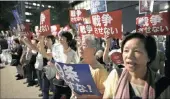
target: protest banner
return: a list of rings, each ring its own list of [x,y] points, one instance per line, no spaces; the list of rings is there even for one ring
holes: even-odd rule
[[[17,24],[17,31],[19,31],[20,35],[25,35],[30,41],[31,39],[33,35],[33,34],[30,30],[30,23],[25,23],[23,24]]]
[[[165,12],[165,13],[154,14],[150,14],[145,16],[136,18],[136,31],[141,33],[145,33],[149,35],[169,35],[170,33],[170,22],[169,24],[170,20],[170,14],[169,12]]]
[[[48,9],[46,10],[41,12],[40,19],[40,27],[39,31],[41,35],[46,36],[51,34],[51,30],[50,25],[51,27],[50,20],[50,9]]]
[[[83,25],[79,25],[79,29],[80,37],[81,35],[92,34],[93,32],[93,30],[91,24],[81,24]]]
[[[153,8],[154,0],[139,0],[139,14],[145,14],[149,12],[153,12]]]
[[[23,34],[27,36],[27,38],[31,39],[29,38],[31,38],[30,29],[30,24],[29,23],[25,23],[22,18],[20,14],[19,14],[17,10],[12,10],[12,12],[15,18],[17,24],[17,28],[15,32],[17,32],[18,34],[18,32]]]
[[[64,80],[69,87],[76,93],[80,95],[96,95],[100,96],[101,95],[97,88],[95,83],[92,77],[89,66],[88,64],[67,64],[56,62],[55,61],[55,65],[61,78],[64,79]]]
[[[52,25],[51,27],[51,31],[52,35],[57,36],[59,31],[60,31],[60,25],[58,24],[56,25]]]
[[[121,38],[122,36],[122,28],[121,30],[122,24],[122,11],[120,10],[117,11],[109,12],[95,14],[90,17],[92,24],[94,36],[99,37],[103,37],[108,36],[116,38]]]
[[[86,10],[84,9],[80,9],[76,10],[71,10],[69,11],[70,17],[70,23],[75,24],[81,22],[83,22],[85,17],[86,17]]]
[[[107,12],[107,7],[106,0],[91,0],[91,9],[90,7],[91,14],[95,14],[99,12]]]

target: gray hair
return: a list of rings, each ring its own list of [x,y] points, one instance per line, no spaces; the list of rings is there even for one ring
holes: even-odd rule
[[[94,48],[98,49],[97,48],[97,42],[94,36],[89,34],[85,35],[83,35],[83,39],[88,41],[89,43],[89,47]]]

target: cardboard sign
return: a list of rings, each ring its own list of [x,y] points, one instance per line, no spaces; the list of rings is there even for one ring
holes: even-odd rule
[[[46,36],[51,34],[51,30],[50,25],[51,27],[50,20],[50,9],[46,10],[42,12],[41,11],[40,20],[40,30],[39,31],[41,34],[42,35]]]
[[[82,35],[88,34],[92,34],[93,30],[91,24],[82,24],[84,25],[79,25],[79,33]]]
[[[91,9],[90,7],[91,14],[95,14],[99,12],[107,12],[107,7],[106,0],[91,0]]]
[[[80,9],[76,10],[70,10],[69,15],[70,13],[70,23],[74,24],[79,22],[83,22],[83,21],[86,16],[86,10],[84,9]]]
[[[153,10],[153,8],[154,0],[139,0],[139,14],[143,14],[146,13],[154,11]]]
[[[67,64],[56,62],[55,61],[55,65],[61,78],[64,79],[64,80],[69,87],[73,90],[74,90],[74,92],[80,95],[84,94],[89,95],[99,95],[97,96],[101,95],[97,88],[95,83],[92,77],[89,66],[88,64]]]
[[[33,35],[33,34],[30,30],[30,24],[29,23],[26,23],[22,24],[17,24],[17,31],[22,34],[20,35],[23,35],[24,34],[30,41],[31,39]]]
[[[52,25],[51,27],[51,31],[52,35],[57,36],[59,31],[60,31],[60,25]]]
[[[108,36],[116,38],[121,38],[122,36],[122,31],[121,27],[122,23],[122,11],[120,10],[116,11],[103,13],[100,13],[92,15],[91,15],[90,19],[91,18],[92,25],[94,33],[95,36],[98,37],[103,37]]]
[[[169,35],[170,33],[170,13],[168,12],[164,12],[166,13],[153,14],[141,17],[136,18],[136,31],[141,33],[145,33],[149,35]]]
[[[17,28],[15,32],[17,33],[20,32],[18,33],[23,33],[28,37],[26,38],[31,39],[32,35],[32,33],[30,31],[30,24],[28,23],[24,23],[21,16],[18,12],[17,10],[12,10],[12,12],[14,16],[17,23]]]

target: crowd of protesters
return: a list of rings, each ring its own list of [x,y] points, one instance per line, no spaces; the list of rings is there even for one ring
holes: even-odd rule
[[[69,31],[60,31],[57,35],[53,35],[43,36],[40,33],[36,32],[30,39],[20,33],[20,35],[12,39],[12,45],[8,42],[9,47],[12,58],[10,65],[16,66],[17,74],[17,80],[26,78],[26,82],[24,82],[28,87],[36,85],[40,89],[41,93],[38,95],[44,99],[54,98],[52,99],[59,99],[64,96],[67,99],[102,99],[119,98],[123,99],[126,98],[130,99],[137,98],[141,99],[146,98],[170,98],[170,87],[164,83],[169,81],[169,78],[160,75],[164,75],[163,71],[164,67],[165,55],[163,54],[157,54],[161,51],[157,51],[157,45],[154,37],[146,35],[139,33],[132,33],[128,32],[123,34],[122,40],[109,37],[106,37],[103,39],[96,38],[92,35],[88,34],[81,37],[81,38]],[[65,82],[60,76],[55,68],[53,60],[64,63],[75,64],[80,64],[82,63],[89,64],[92,77],[98,89],[102,96],[92,95],[79,95],[72,90]],[[113,52],[118,52],[122,53],[123,63],[117,64],[112,61],[111,56]],[[1,43],[5,41],[0,40],[0,45]],[[4,46],[1,44],[1,48]]]

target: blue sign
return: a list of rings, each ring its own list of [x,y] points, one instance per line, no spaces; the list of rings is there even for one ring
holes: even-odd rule
[[[69,87],[73,90],[74,90],[74,92],[80,95],[84,95],[82,94],[89,95],[96,95],[100,96],[101,95],[97,88],[95,83],[92,77],[89,66],[88,64],[67,64],[56,62],[55,65],[61,78],[64,79],[64,80]]]
[[[20,16],[17,10],[12,10],[12,12],[14,16],[17,23],[18,24],[22,24],[22,21]]]
[[[91,0],[91,7],[90,11],[91,9],[91,14],[95,14],[99,12],[107,12],[107,7],[106,0]]]

